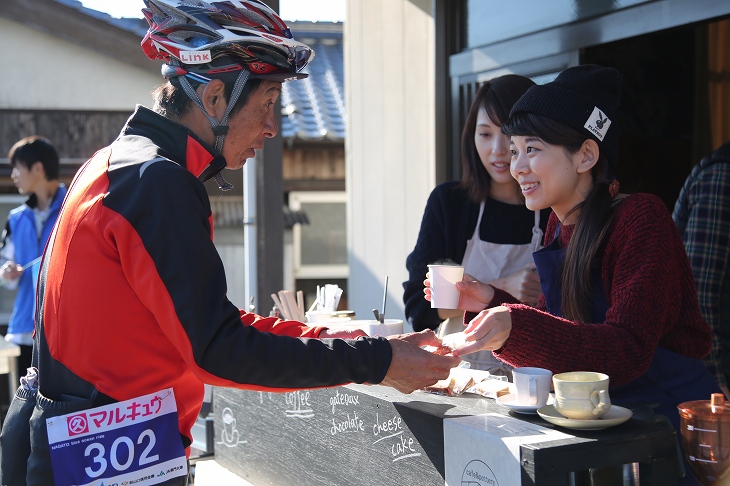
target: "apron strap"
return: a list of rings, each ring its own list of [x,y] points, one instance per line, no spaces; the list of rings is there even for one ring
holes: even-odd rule
[[[531,242],[533,248],[533,252],[539,250],[542,246],[543,238],[544,234],[540,226],[541,214],[540,210],[536,210],[538,211],[534,211],[534,225],[532,231],[533,236]]]
[[[478,217],[473,235],[472,234],[472,239],[474,239],[479,240],[480,226],[485,206],[485,202],[484,200],[480,203],[480,207]]]

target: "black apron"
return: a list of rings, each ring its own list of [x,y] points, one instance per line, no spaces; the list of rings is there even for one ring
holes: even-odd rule
[[[722,393],[711,374],[707,370],[702,360],[684,356],[657,346],[650,368],[640,377],[624,385],[608,388],[612,403],[629,408],[654,403],[660,403],[655,412],[669,418],[680,437],[678,405],[686,401],[697,400],[709,400],[711,393]],[[532,254],[539,274],[548,312],[559,317],[564,317],[562,310],[562,291],[560,286],[562,265],[565,258],[566,250],[559,247],[558,238],[560,227],[557,228],[554,240],[549,245]],[[591,274],[592,293],[591,320],[595,323],[601,323],[605,321],[606,312],[610,306],[602,285],[600,268],[593,268]]]

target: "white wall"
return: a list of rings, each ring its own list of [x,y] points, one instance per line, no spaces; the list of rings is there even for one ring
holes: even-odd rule
[[[132,110],[136,104],[152,105],[150,91],[164,80],[161,76],[104,56],[94,51],[0,17],[0,64],[2,68],[2,78],[0,94],[0,109]]]
[[[350,273],[348,288],[350,306],[360,318],[370,318],[373,309],[382,306],[384,277],[389,276],[386,318],[404,318],[402,282],[408,278],[404,260],[414,247],[427,197],[435,184],[435,75],[434,23],[431,0],[347,0],[347,16],[344,27],[345,87],[347,109],[346,172],[348,199],[348,244]]]

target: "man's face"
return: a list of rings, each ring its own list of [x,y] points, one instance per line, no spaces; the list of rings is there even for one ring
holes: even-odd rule
[[[36,189],[43,180],[44,179],[43,166],[41,162],[35,162],[29,168],[19,162],[14,165],[11,173],[11,177],[20,194],[27,194],[34,193]]]
[[[275,103],[281,92],[281,83],[268,80],[264,80],[256,91],[251,94],[247,102],[229,121],[229,131],[225,138],[222,154],[226,158],[228,169],[240,169],[245,163],[247,159],[255,156],[255,150],[263,147],[264,139],[274,137],[278,130],[274,109]]]

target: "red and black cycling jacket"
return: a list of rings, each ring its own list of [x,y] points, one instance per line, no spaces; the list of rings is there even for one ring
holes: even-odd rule
[[[213,227],[209,197],[201,180],[222,170],[226,161],[213,155],[203,142],[184,127],[139,106],[113,144],[95,154],[80,170],[70,188],[45,255],[40,278],[36,343],[40,390],[45,397],[58,400],[64,395],[85,397],[98,392],[114,400],[124,400],[172,387],[176,396],[181,434],[188,437],[202,400],[204,382],[214,385],[270,391],[331,386],[352,382],[380,383],[390,366],[391,348],[386,339],[332,340],[309,339],[321,331],[296,322],[261,317],[241,311],[228,300],[224,268],[212,240]]]

